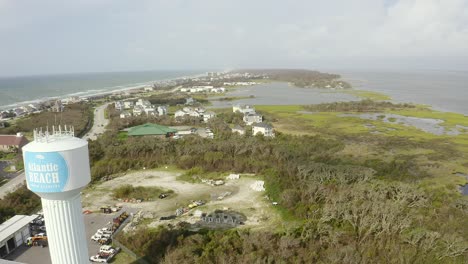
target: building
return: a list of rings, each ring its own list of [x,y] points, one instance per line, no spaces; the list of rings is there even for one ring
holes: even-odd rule
[[[115,105],[115,109],[119,111],[122,111],[124,108],[124,103],[121,101],[116,101],[114,105]]]
[[[202,114],[203,116],[203,118],[204,122],[208,122],[211,119],[215,117],[216,117],[216,113],[215,113],[211,111],[207,111]]]
[[[166,137],[170,137],[174,136],[177,131],[176,129],[170,128],[166,126],[151,123],[147,123],[139,126],[131,127],[128,131],[128,135],[131,136],[153,136]]]
[[[24,137],[22,133],[18,133],[15,135],[0,135],[0,151],[11,152],[17,151],[22,149],[22,147],[28,143],[28,140]]]
[[[0,258],[4,258],[12,252],[18,247],[26,243],[27,238],[31,236],[30,232],[29,223],[34,220],[39,216],[35,215],[30,216],[22,215],[16,215],[9,219],[0,225]]]
[[[62,104],[61,100],[56,100],[52,106],[51,109],[52,112],[63,112],[64,108],[63,104]]]
[[[245,135],[245,129],[242,127],[238,125],[236,125],[236,126],[232,128],[232,133],[238,133],[240,135]]]
[[[185,99],[186,100],[185,104],[188,105],[194,104],[195,102],[193,98],[190,97]]]
[[[274,137],[273,127],[271,125],[264,123],[256,123],[252,125],[252,133],[253,135],[262,134],[266,137]]]
[[[167,115],[168,111],[168,107],[166,106],[159,106],[158,105],[157,110],[159,116]]]
[[[133,111],[132,111],[134,116],[138,116],[142,114],[144,111],[144,107],[140,105],[136,105],[133,109]]]
[[[249,113],[244,115],[243,120],[247,125],[251,125],[255,123],[261,123],[263,120],[263,116],[259,114],[255,113]]]
[[[175,118],[181,118],[186,116],[187,114],[185,111],[181,110],[177,110],[174,115]]]
[[[255,108],[252,106],[248,105],[236,104],[238,105],[233,105],[233,111],[234,113],[239,112],[245,114],[243,115],[250,113],[255,113]]]
[[[141,99],[137,99],[139,100],[134,104],[137,106],[150,107],[153,105],[147,100]]]
[[[131,113],[127,111],[124,111],[120,113],[120,118],[128,118],[132,116],[132,115]]]
[[[144,87],[144,91],[147,92],[149,92],[154,91],[154,87],[150,86],[146,86],[148,87]]]
[[[134,102],[132,101],[124,101],[123,103],[124,105],[124,109],[130,109],[134,107]]]
[[[156,113],[156,109],[150,106],[145,106],[144,109],[143,109],[146,114],[146,115],[150,116],[148,115],[155,115]]]

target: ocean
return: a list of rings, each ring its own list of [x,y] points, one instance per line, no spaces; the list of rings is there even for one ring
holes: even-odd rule
[[[178,78],[179,77],[197,75],[203,71],[146,71],[144,72],[129,72],[95,73],[65,74],[55,75],[28,76],[14,77],[4,77],[0,78],[0,109],[14,108],[17,105],[54,98],[62,98],[70,96],[88,96],[116,90],[128,89],[138,87],[147,84],[151,84],[155,81]]]
[[[395,101],[430,105],[434,109],[447,112],[456,112],[468,115],[468,71],[437,71],[433,70],[415,71],[396,72],[386,71],[349,71],[343,70],[335,72],[341,74],[342,78],[352,84],[354,88],[359,89],[381,92],[390,96]]]
[[[389,71],[375,71],[329,70],[329,72],[341,74],[343,79],[351,83],[354,88],[358,89],[382,92],[390,96],[397,102],[404,102],[430,105],[437,110],[462,113],[468,115],[468,71],[407,71],[403,72]],[[86,96],[100,93],[137,87],[159,80],[163,80],[186,76],[191,76],[203,73],[202,71],[149,71],[145,72],[84,73],[80,74],[71,74],[0,78],[0,109],[12,108],[16,105],[56,97],[63,98],[71,95]],[[279,97],[281,102],[291,104],[304,104],[348,100],[353,100],[353,97],[345,95],[324,95],[316,94],[308,96],[300,94],[293,96],[291,92],[303,93],[303,90],[294,89],[290,87],[287,94],[273,96],[263,103],[271,101],[277,102]],[[259,104],[257,100],[261,99],[260,95],[255,98],[245,99],[245,103]],[[255,91],[249,91],[245,95],[257,95]]]

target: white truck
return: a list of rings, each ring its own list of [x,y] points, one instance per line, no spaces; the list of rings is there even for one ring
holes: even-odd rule
[[[100,247],[99,252],[100,253],[109,254],[109,255],[118,253],[119,251],[120,253],[120,249],[119,247],[115,248],[111,247],[113,246],[108,245],[104,245]]]
[[[112,236],[109,234],[103,234],[95,233],[91,238],[92,241],[98,242],[100,239],[105,238],[109,238]]]

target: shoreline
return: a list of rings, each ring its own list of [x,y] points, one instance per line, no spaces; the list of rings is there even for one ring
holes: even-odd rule
[[[202,73],[198,74],[178,76],[178,77],[169,78],[153,80],[145,82],[141,82],[129,84],[125,84],[109,87],[104,87],[100,89],[91,89],[86,91],[82,91],[70,93],[62,95],[44,97],[31,100],[16,102],[11,104],[5,105],[0,105],[0,111],[11,110],[20,107],[35,103],[41,103],[46,102],[52,100],[56,100],[63,99],[76,96],[82,99],[85,98],[97,96],[102,96],[109,95],[115,93],[128,91],[140,89],[146,87],[155,83],[175,81],[176,80],[188,78],[196,78],[205,75]],[[109,90],[105,89],[108,88]]]

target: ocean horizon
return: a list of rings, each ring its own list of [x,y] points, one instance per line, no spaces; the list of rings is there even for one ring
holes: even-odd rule
[[[202,74],[207,71],[188,70],[184,71],[163,71],[110,72],[90,73],[74,73],[26,76],[0,77],[0,109],[10,109],[22,105],[57,98],[65,98],[71,96],[79,96],[83,97],[116,91],[136,88],[151,84],[155,82]],[[434,71],[430,70],[410,71],[399,71],[341,70],[330,70],[325,72],[341,74],[343,80],[350,82],[354,89],[358,89],[381,92],[390,96],[396,102],[423,104],[429,105],[436,110],[448,112],[455,112],[468,115],[468,105],[465,101],[468,97],[468,72],[462,71]]]
[[[56,98],[64,98],[72,96],[79,96],[83,97],[106,93],[113,91],[124,90],[150,85],[155,82],[191,76],[198,75],[204,72],[191,70],[183,71],[171,71],[146,71],[124,72],[75,73],[41,75],[0,77],[0,109],[7,109],[35,102],[43,101]]]

